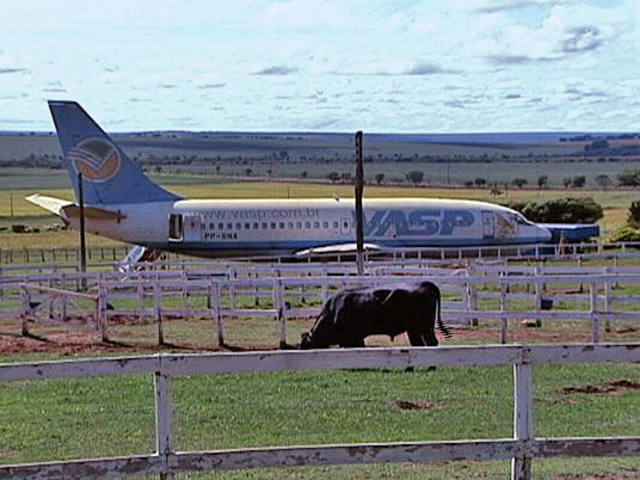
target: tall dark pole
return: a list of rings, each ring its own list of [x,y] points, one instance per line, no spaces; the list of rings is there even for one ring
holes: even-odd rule
[[[84,205],[83,196],[83,185],[82,174],[78,171],[78,189],[80,216],[80,270],[82,274],[86,273],[86,248],[85,225]],[[83,290],[86,289],[86,280],[87,279],[83,278],[81,284]]]
[[[355,136],[356,150],[356,164],[355,187],[355,203],[356,225],[356,265],[358,275],[364,275],[363,256],[364,243],[363,222],[363,210],[362,201],[364,184],[363,175],[363,131],[358,131]]]

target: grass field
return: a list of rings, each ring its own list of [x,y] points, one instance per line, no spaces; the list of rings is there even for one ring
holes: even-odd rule
[[[493,196],[488,189],[426,188],[367,186],[365,190],[365,197],[430,197],[472,199],[500,203],[511,201],[542,201],[569,196],[582,197],[592,197],[603,206],[605,216],[601,222],[603,239],[607,238],[626,223],[630,204],[638,197],[634,190],[588,190],[572,191],[568,194],[566,190],[535,190],[531,189],[517,190],[510,190],[499,196]],[[14,235],[7,233],[13,224],[20,223],[41,228],[59,222],[56,217],[33,205],[24,200],[26,196],[35,193],[71,200],[74,194],[68,189],[17,189],[15,190],[0,190],[0,226],[8,229],[4,233],[0,232],[0,249],[27,247],[76,246],[78,242],[78,233],[73,231],[47,232]],[[353,197],[353,186],[315,183],[249,182],[229,183],[180,184],[166,183],[166,187],[186,197],[195,198],[285,198],[330,197],[337,195],[341,197]],[[100,236],[88,235],[88,245],[99,246],[118,243]],[[12,209],[14,216],[10,217]]]

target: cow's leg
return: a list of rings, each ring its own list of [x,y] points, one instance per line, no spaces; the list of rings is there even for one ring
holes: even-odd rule
[[[409,338],[410,344],[413,346],[426,346],[427,344],[424,339],[422,334],[423,333],[418,330],[414,330],[412,329],[407,331],[407,334]]]
[[[423,333],[423,338],[427,346],[438,346],[438,340],[432,328],[431,329],[427,329],[427,331]]]

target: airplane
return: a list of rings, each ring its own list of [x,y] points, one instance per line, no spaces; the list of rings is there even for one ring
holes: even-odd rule
[[[353,199],[276,199],[208,200],[186,199],[154,183],[97,124],[78,103],[71,101],[48,101],[75,196],[79,200],[79,182],[82,181],[86,231],[151,249],[176,252],[202,257],[217,257],[275,255],[302,255],[320,252],[355,252],[355,208]],[[365,247],[371,250],[387,250],[406,247],[452,247],[546,243],[553,237],[550,227],[531,222],[518,212],[503,206],[477,201],[424,198],[363,198]],[[54,213],[76,229],[79,224],[79,203],[35,194],[27,197],[29,201]]]

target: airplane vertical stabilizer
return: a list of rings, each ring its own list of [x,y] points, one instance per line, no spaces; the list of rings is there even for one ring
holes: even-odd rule
[[[56,128],[64,159],[65,166],[69,172],[71,181],[77,199],[78,197],[78,173],[82,173],[84,202],[90,205],[101,205],[179,200],[180,197],[164,189],[153,182],[143,173],[141,168],[131,161],[127,156],[84,110],[76,101],[49,101],[49,106]]]

